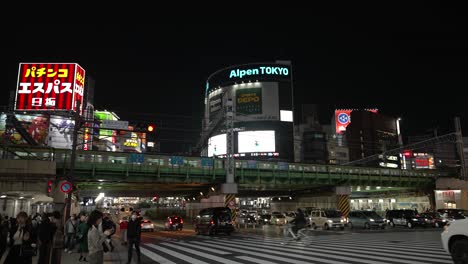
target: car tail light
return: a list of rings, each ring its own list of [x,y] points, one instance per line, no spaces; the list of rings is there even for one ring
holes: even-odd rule
[[[172,220],[170,220],[169,224],[172,224]]]
[[[141,227],[143,227],[143,224],[141,224]]]
[[[212,219],[210,222],[211,225],[214,225],[214,221]]]
[[[183,219],[180,219],[180,223],[183,224]]]

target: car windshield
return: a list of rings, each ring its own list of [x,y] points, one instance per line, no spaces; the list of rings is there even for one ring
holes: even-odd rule
[[[329,217],[333,218],[340,217],[342,216],[341,212],[333,210],[329,210],[331,211],[325,211],[326,216]]]
[[[264,219],[271,219],[271,215],[261,215],[261,218]]]
[[[375,212],[371,211],[365,211],[362,213],[368,217],[375,218],[380,218],[382,217]]]

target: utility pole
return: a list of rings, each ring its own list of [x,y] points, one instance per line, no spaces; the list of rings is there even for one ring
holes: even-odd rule
[[[227,155],[226,162],[226,183],[222,185],[222,192],[226,194],[233,194],[237,193],[237,185],[235,182],[235,175],[234,152],[234,120],[233,103],[231,98],[227,97],[226,98],[225,114],[226,130]]]
[[[73,189],[75,188],[74,181],[74,170],[76,157],[77,139],[79,130],[81,127],[80,105],[80,101],[77,101],[77,110],[73,113],[75,123],[74,126],[72,138],[72,148],[71,153],[70,168],[68,176],[68,180],[71,184]],[[69,218],[71,214],[71,210],[72,196],[73,191],[72,191],[67,194],[67,201],[65,213],[65,220]]]
[[[459,117],[455,117],[455,127],[457,139],[457,150],[460,161],[460,179],[463,180],[467,180],[466,169],[466,167],[464,155],[464,150],[462,133],[460,119]]]

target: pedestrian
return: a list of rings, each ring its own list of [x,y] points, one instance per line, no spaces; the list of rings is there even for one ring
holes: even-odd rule
[[[9,230],[8,229],[8,218],[5,218],[1,217],[0,222],[0,260],[1,260],[3,255],[6,251],[7,247],[7,239]]]
[[[78,223],[77,224],[76,214],[72,214],[65,224],[65,232],[66,230],[65,237],[65,247],[64,252],[72,253],[74,246],[75,235],[76,235]]]
[[[116,226],[114,222],[111,220],[110,216],[111,215],[107,213],[103,215],[102,226],[102,232],[107,231],[105,230],[110,230],[112,231],[105,242],[106,246],[108,246],[110,251],[112,252],[114,249],[114,247],[112,243],[112,235],[115,234],[116,230]],[[107,251],[105,250],[104,250],[105,252]]]
[[[127,245],[127,233],[128,223],[128,219],[127,217],[123,217],[121,222],[120,223],[120,229],[121,233],[120,234],[122,243],[121,244],[123,245]]]
[[[56,211],[55,210],[50,218],[50,221],[52,225],[53,233],[52,245],[51,254],[51,263],[56,264],[62,263],[61,262],[61,257],[62,253],[61,253],[64,246],[64,233],[62,221],[60,212]]]
[[[53,237],[53,233],[54,227],[50,221],[49,217],[52,216],[46,213],[43,213],[41,222],[38,227],[38,244],[39,248],[38,257],[38,264],[50,264],[51,246]]]
[[[23,253],[26,247],[31,247],[31,245],[34,241],[32,236],[30,223],[27,223],[28,216],[27,213],[22,211],[18,214],[16,218],[17,222],[13,225],[9,231],[10,245],[10,250],[6,259],[4,263],[25,264],[32,264],[32,255]]]
[[[79,249],[80,255],[79,262],[83,261],[87,262],[86,256],[88,252],[88,231],[89,229],[87,223],[87,218],[86,214],[81,214],[80,219],[80,224],[78,225],[77,236],[79,245]]]
[[[103,244],[109,235],[111,234],[112,230],[107,230],[102,233],[99,229],[99,225],[101,224],[103,216],[102,212],[97,210],[93,210],[87,220],[88,228],[88,252],[89,250],[88,261],[92,264],[103,264]]]
[[[136,253],[137,251],[138,263],[142,262],[141,261],[140,245],[141,233],[141,222],[139,218],[137,216],[137,212],[133,212],[133,213],[127,227],[127,239],[129,244],[128,249],[128,262],[126,263],[131,263],[133,247],[133,245],[135,245]]]

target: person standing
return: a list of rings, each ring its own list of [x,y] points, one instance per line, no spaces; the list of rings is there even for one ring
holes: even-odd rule
[[[79,245],[79,249],[80,255],[79,262],[83,261],[87,261],[86,257],[88,250],[88,232],[89,228],[87,224],[87,216],[83,213],[80,217],[80,224],[78,225],[77,234]]]
[[[0,222],[0,260],[1,260],[3,255],[6,251],[7,247],[7,239],[9,230],[8,229],[8,222],[7,218],[5,218],[1,217]]]
[[[112,230],[107,230],[102,233],[99,229],[99,225],[101,224],[103,216],[102,212],[97,210],[93,210],[90,215],[87,222],[89,230],[88,231],[88,252],[89,250],[88,260],[90,264],[103,264],[103,254],[104,256],[103,247],[103,243],[107,238],[111,234]]]
[[[141,233],[141,224],[140,220],[137,216],[137,212],[133,212],[133,213],[130,220],[128,224],[127,233],[127,239],[129,244],[128,249],[128,262],[126,263],[131,263],[133,247],[133,245],[135,245],[136,253],[137,251],[138,263],[142,262],[141,261],[140,245]]]
[[[4,263],[25,264],[32,264],[32,256],[24,255],[22,253],[22,249],[24,246],[31,245],[33,241],[31,230],[31,226],[26,223],[28,216],[26,212],[19,212],[16,218],[17,223],[11,227],[9,237],[10,235],[10,250],[8,255]]]
[[[61,263],[61,257],[62,253],[61,252],[64,246],[64,234],[62,221],[60,212],[58,211],[53,211],[51,219],[50,217],[50,221],[52,225],[53,232],[52,247],[51,254],[51,258],[50,260],[52,264],[57,264]]]
[[[123,245],[127,245],[127,235],[128,221],[127,217],[123,217],[123,218],[120,224],[120,234],[122,242],[121,244]]]
[[[65,224],[65,229],[66,233],[65,238],[65,247],[64,252],[72,253],[74,246],[75,235],[77,230],[77,226],[78,226],[76,218],[76,214],[72,214]]]
[[[49,264],[50,262],[51,245],[53,237],[53,227],[51,222],[50,221],[48,214],[44,213],[43,212],[42,219],[42,220],[38,227],[38,243],[39,247],[38,258],[38,264]]]

